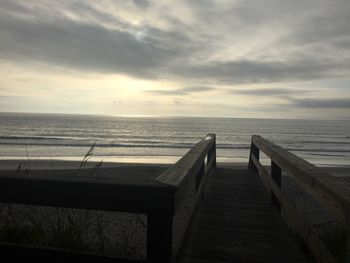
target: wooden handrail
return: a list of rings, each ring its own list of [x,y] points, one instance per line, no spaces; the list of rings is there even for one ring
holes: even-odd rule
[[[200,198],[206,179],[212,168],[216,166],[216,153],[215,134],[208,134],[174,165],[168,169],[153,181],[148,183],[121,183],[111,179],[96,178],[92,179],[87,178],[44,176],[0,176],[0,202],[70,208],[87,209],[140,213],[147,214],[147,262],[170,262],[176,257],[181,244],[173,245],[172,233],[173,229],[173,217],[190,190],[194,190],[196,194],[195,198],[196,202]],[[33,256],[42,254],[44,256],[55,255],[61,251],[63,255],[79,257],[79,253],[75,253],[64,250],[35,248],[12,244],[1,243],[0,248],[10,248],[17,251],[22,251],[24,255]],[[114,258],[115,262],[132,262],[132,260]],[[87,254],[81,254],[81,258],[85,258]],[[184,224],[186,229],[189,222]]]
[[[147,254],[148,262],[159,262],[158,257],[164,256],[164,245],[171,243],[171,238],[166,239],[165,234],[172,230],[172,220],[175,211],[174,204],[175,189],[155,182],[139,184],[135,183],[120,183],[110,179],[96,178],[92,179],[86,178],[77,178],[46,176],[0,176],[0,202],[68,208],[87,209],[124,212],[137,213],[142,213],[147,215]],[[74,253],[63,249],[57,249],[49,248],[45,249],[35,248],[20,245],[1,243],[0,248],[21,251],[13,256],[21,258],[25,255],[30,258],[42,259],[47,258],[51,253],[53,258],[59,251],[69,259],[77,258],[81,254],[81,259],[85,259],[87,255],[83,253]],[[163,243],[154,240],[152,237],[158,236],[157,231],[162,230]],[[140,260],[129,260],[117,258],[111,258],[116,262],[140,262]],[[151,251],[159,251],[157,256],[153,259]],[[109,262],[107,257],[99,257],[102,262]],[[171,253],[165,256],[170,257]]]
[[[343,185],[336,182],[332,176],[308,162],[277,145],[257,135],[253,135],[248,168],[249,169],[258,173],[269,193],[271,193],[271,200],[279,209],[283,209],[284,213],[293,224],[295,229],[309,247],[316,259],[320,262],[328,263],[331,262],[337,262],[324,243],[315,227],[306,221],[302,214],[296,208],[296,207],[282,190],[282,171],[295,178],[298,183],[303,189],[317,200],[337,219],[338,223],[349,229],[350,223],[350,189]],[[271,167],[270,174],[267,170],[259,161],[259,152],[260,150],[266,154],[271,160]],[[350,237],[348,237],[348,246],[350,243]]]
[[[166,209],[169,213],[173,213],[174,209],[173,204],[174,189],[155,183],[144,184],[130,183],[120,183],[111,179],[95,178],[81,178],[50,176],[0,176],[0,201],[2,202],[35,205],[70,208],[99,210],[138,213],[146,213],[150,211],[161,209]]]
[[[170,167],[164,172],[156,178],[157,183],[158,182],[176,189],[175,208],[179,207],[184,199],[189,189],[193,184],[196,177],[204,165],[204,161],[207,155],[208,161],[207,168],[210,169],[213,167],[216,167],[216,151],[215,134],[209,134],[199,142],[185,155],[174,165]],[[197,184],[199,183],[197,180]]]
[[[207,178],[211,171],[211,169],[216,167],[216,134],[209,134],[199,142],[185,155],[174,165],[170,167],[156,179],[156,181],[175,190],[174,205],[175,210],[177,210],[191,191],[195,192],[194,203],[196,204],[202,195],[204,186],[206,184]],[[190,222],[194,209],[193,209],[187,221],[182,224],[184,228],[177,244],[174,244],[172,251],[172,258],[176,258],[190,223]],[[164,238],[160,238],[158,241],[164,243]],[[207,163],[204,162],[206,158]]]
[[[334,180],[332,176],[321,169],[275,144],[268,141],[260,136],[254,135],[252,138],[252,143],[266,154],[276,164],[283,170],[287,172],[292,176],[296,178],[298,183],[308,192],[318,200],[319,200],[322,205],[326,205],[329,211],[340,220],[344,221],[350,227],[350,189]]]

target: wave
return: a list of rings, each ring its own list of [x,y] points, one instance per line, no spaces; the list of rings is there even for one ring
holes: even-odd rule
[[[303,140],[297,141],[299,140],[294,140],[290,142],[283,141],[281,141],[285,143],[283,144],[293,144],[291,145],[300,144],[326,144],[337,145],[350,144],[350,141],[329,141],[311,140]]]
[[[179,143],[170,143],[172,144],[154,142],[145,144],[141,143],[95,143],[95,147],[104,148],[156,148],[179,149],[188,149],[192,148],[195,144]],[[59,143],[47,142],[49,143],[41,142],[27,142],[23,143],[15,142],[1,142],[0,140],[0,145],[7,145],[28,146],[67,147],[91,147],[92,143],[88,142],[82,143],[83,142],[75,143],[64,143],[66,142]],[[350,153],[350,149],[330,149],[320,148],[316,149],[304,148],[295,148],[283,147],[287,150],[293,152],[306,152],[321,156],[322,155],[327,156],[326,152],[331,153]],[[230,150],[249,150],[251,145],[238,144],[234,145],[230,144],[217,144],[217,149]]]
[[[0,136],[0,140],[60,140],[71,139],[71,138],[64,137],[66,138],[61,137],[43,136]]]
[[[188,149],[192,148],[195,144],[183,143],[174,143],[152,142],[146,143],[95,143],[95,147],[99,147],[104,148],[108,147],[113,148],[121,147],[128,148],[171,148]],[[47,142],[43,141],[41,142],[27,141],[23,142],[13,141],[0,141],[0,145],[35,146],[46,146],[77,147],[91,147],[93,143],[89,142],[65,142],[63,139],[61,143],[53,142]],[[248,149],[251,147],[248,145],[241,145],[243,144],[235,145],[221,144],[217,144],[217,148],[222,149]]]
[[[116,147],[137,148],[189,148],[193,147],[193,144],[156,144],[158,143],[152,144],[137,144],[115,143],[94,143],[95,147]],[[49,146],[76,147],[91,147],[93,143],[81,143],[83,142],[75,143],[66,143],[64,142],[60,143],[46,142],[48,143],[42,142],[0,142],[0,145],[16,145],[21,146],[19,145],[32,146]]]
[[[0,145],[34,146],[49,146],[62,147],[90,147],[95,140],[84,140],[71,137],[67,137],[37,136],[0,136]],[[141,140],[132,140],[123,142],[96,142],[95,147],[108,148],[106,147],[115,148],[158,148],[181,149],[188,149],[194,146],[194,143],[190,143],[173,141],[153,141],[143,137]],[[310,152],[319,153],[324,155],[328,152],[333,153],[350,153],[350,149],[346,148],[347,149],[342,148],[340,149],[328,147],[321,147],[326,144],[333,145],[338,145],[349,144],[349,142],[329,141],[312,141],[306,140],[304,141],[294,141],[291,143],[284,142],[279,144],[289,151],[298,152]],[[217,149],[236,150],[246,150],[250,148],[250,144],[240,143],[233,144],[225,143],[217,143]],[[312,144],[316,144],[321,146],[320,148],[314,147],[316,148],[306,147],[296,148],[294,145],[304,143],[308,145]],[[173,137],[168,137],[173,139]]]
[[[310,153],[310,155],[317,156],[333,157],[345,157],[348,156],[343,154],[339,154],[333,153],[335,154],[320,153]]]
[[[143,136],[122,134],[118,134],[118,136],[113,136],[113,134],[106,135],[102,135],[99,133],[92,136],[70,136],[66,134],[53,134],[44,136],[40,135],[36,136],[30,135],[32,136],[19,136],[9,135],[5,136],[0,134],[0,140],[32,140],[36,141],[37,140],[41,141],[45,140],[64,141],[73,140],[78,142],[81,141],[103,141],[103,140],[110,141],[114,140],[123,141],[131,141],[141,143],[150,143],[148,142],[157,143],[166,143],[173,142],[170,140],[175,140],[174,144],[180,141],[189,141],[194,142],[198,141],[204,137],[202,136],[172,136],[162,135],[156,136],[156,141],[154,140],[154,136]],[[90,135],[92,134],[86,133],[85,134]]]
[[[322,152],[320,153],[327,152],[331,152],[335,153],[339,152],[344,153],[350,153],[350,149],[334,149],[326,148],[328,149],[322,148],[318,149],[302,148],[291,148],[285,147],[283,148],[289,151],[296,152]]]

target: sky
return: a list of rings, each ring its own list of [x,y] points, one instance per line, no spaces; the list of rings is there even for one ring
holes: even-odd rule
[[[161,0],[101,0],[97,1],[51,0],[0,0],[0,112],[22,112],[94,114],[125,116],[189,116],[216,117],[350,119],[350,1],[346,0],[230,0],[186,0],[169,1]]]

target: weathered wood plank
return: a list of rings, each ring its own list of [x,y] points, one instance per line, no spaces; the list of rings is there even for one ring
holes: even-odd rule
[[[250,239],[261,242],[260,241],[276,243],[283,244],[290,244],[294,246],[295,241],[290,233],[270,230],[268,236],[265,229],[248,227],[241,227],[241,226],[233,228],[233,227],[229,228],[219,227],[212,227],[209,225],[200,225],[200,227],[192,230],[192,234],[200,239],[205,239],[209,240],[218,238],[221,239],[233,240],[238,239]],[[189,239],[193,238],[190,235]]]
[[[102,180],[96,179],[92,180],[73,178],[54,178],[47,176],[39,176],[35,177],[27,176],[23,177],[17,176],[0,176],[0,202],[16,203],[23,204],[60,207],[71,208],[129,212],[144,213],[161,209],[170,214],[174,212],[174,189],[163,185],[155,185],[119,184],[111,180]]]
[[[281,169],[297,179],[297,182],[310,194],[328,208],[329,211],[340,220],[345,222],[350,227],[350,189],[336,181],[332,176],[315,166],[299,157],[276,145],[266,140],[259,136],[255,135],[252,138],[252,143],[256,145],[259,148],[277,164]]]
[[[183,156],[176,164],[170,167],[164,172],[156,178],[156,182],[157,181],[164,184],[171,185],[178,188],[183,184],[188,175],[192,173],[196,174],[200,169],[205,157],[208,153],[209,149],[214,146],[215,138],[215,134],[208,134],[207,136],[190,149],[188,153]]]
[[[334,257],[330,252],[321,239],[319,234],[313,226],[309,224],[305,218],[299,213],[295,206],[286,196],[281,190],[280,185],[278,185],[272,177],[260,163],[257,159],[253,158],[253,161],[259,172],[260,177],[266,187],[268,192],[272,192],[276,198],[283,208],[283,210],[287,217],[292,223],[297,232],[309,247],[315,257],[319,262],[328,263],[336,263],[336,259]]]
[[[193,202],[195,204],[192,211],[191,210],[191,215],[186,218],[188,219],[183,221],[183,227],[185,231],[183,231],[182,236],[181,234],[179,239],[181,241],[173,245],[173,250],[174,258],[176,258],[181,248],[183,241],[185,238],[187,233],[190,226],[190,224],[193,218],[193,213],[196,211],[199,201],[202,197],[204,193],[205,186],[208,182],[209,177],[213,176],[212,175],[213,170],[209,170],[205,171],[204,176],[204,177],[201,181],[199,187],[199,191],[195,194]]]
[[[287,262],[305,262],[305,257],[285,224],[275,208],[269,204],[269,199],[261,182],[256,174],[247,171],[223,169],[216,169],[211,177],[211,181],[204,198],[199,204],[191,225],[179,262],[198,262]],[[231,183],[225,185],[221,182],[227,180]],[[244,191],[245,186],[248,188]]]
[[[47,176],[34,178],[30,177],[9,176],[5,177],[0,176],[0,201],[4,202],[34,205],[51,206],[71,208],[88,209],[129,212],[146,213],[150,211],[162,209],[173,214],[174,206],[174,190],[169,187],[162,185],[143,185],[119,184],[112,181],[89,180],[79,179],[57,178],[53,179]]]
[[[156,182],[172,187],[175,191],[175,210],[180,206],[188,194],[189,191],[195,187],[195,191],[201,191],[199,185],[202,185],[201,182],[206,180],[207,175],[216,164],[215,144],[216,137],[215,134],[208,134],[207,136],[190,149],[190,151],[186,154],[174,165],[170,167],[164,172],[156,178]],[[204,166],[204,162],[206,155],[210,159],[206,166]],[[209,156],[209,152],[211,152],[211,156]]]
[[[164,172],[156,178],[156,181],[175,190],[174,201],[174,210],[177,210],[181,205],[190,192],[194,192],[194,203],[197,204],[202,195],[202,193],[212,169],[216,164],[215,134],[209,134],[199,142],[185,155],[174,165],[170,167]],[[173,245],[173,254],[175,259],[181,247],[183,238],[184,238],[191,220],[192,214],[196,206],[195,205],[193,210],[188,212],[191,213],[183,223],[183,228],[186,230],[180,233],[179,242]],[[205,161],[207,158],[207,164]]]

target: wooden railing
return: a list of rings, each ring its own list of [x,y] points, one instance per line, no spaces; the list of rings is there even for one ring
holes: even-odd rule
[[[174,165],[169,168],[154,181],[140,184],[136,182],[127,184],[100,178],[95,179],[46,176],[0,176],[0,202],[43,206],[114,211],[147,214],[147,258],[141,262],[169,262],[175,259],[183,239],[182,235],[179,244],[173,244],[173,220],[174,216],[186,197],[189,191],[195,191],[195,201],[200,198],[206,180],[212,168],[216,166],[216,155],[215,134],[208,134]],[[58,249],[44,248],[6,243],[2,242],[0,246],[2,257],[10,256],[11,260],[32,258],[38,262],[61,262],[65,260],[93,260],[97,262],[140,262],[142,260],[125,259],[87,254]],[[189,219],[183,226],[187,228],[189,223]]]
[[[343,225],[348,234],[350,223],[350,189],[339,183],[330,175],[313,165],[295,155],[257,135],[252,136],[250,156],[248,168],[258,173],[271,196],[271,200],[279,209],[283,209],[283,211],[294,226],[297,232],[308,246],[318,262],[322,262],[326,263],[337,262],[334,256],[329,251],[316,228],[305,220],[296,207],[288,198],[281,187],[282,185],[282,170],[290,176],[294,177],[301,187],[324,206],[327,211],[332,214],[339,224]],[[266,154],[271,160],[271,168],[269,172],[259,161],[260,150]],[[347,253],[346,257],[350,259],[349,255],[350,251],[350,237],[347,235]]]
[[[204,186],[212,169],[216,167],[216,138],[215,134],[209,134],[198,143],[184,156],[173,166],[160,175],[156,180],[158,182],[172,188],[175,192],[174,199],[174,212],[179,208],[190,191],[194,192],[195,194],[193,198],[196,205],[203,192]],[[179,239],[180,241],[172,247],[170,240],[171,240],[170,236],[173,230],[169,228],[164,230],[164,239],[160,236],[156,242],[163,243],[164,249],[168,253],[164,253],[163,258],[170,259],[171,249],[173,252],[172,258],[176,258],[184,238],[186,231],[182,231],[183,233]],[[187,220],[186,222],[183,222],[183,227],[187,230],[191,220]],[[154,251],[154,255],[159,255],[159,251]],[[189,217],[189,219],[192,217],[193,209]],[[164,243],[164,240],[168,240],[168,243]]]

